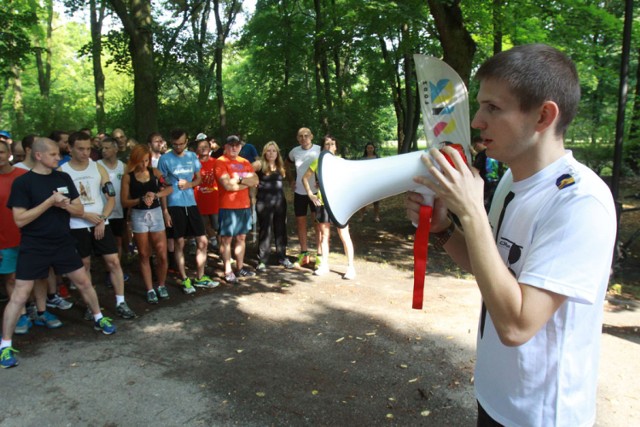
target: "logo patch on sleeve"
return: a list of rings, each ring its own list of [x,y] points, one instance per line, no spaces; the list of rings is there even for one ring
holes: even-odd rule
[[[565,174],[556,179],[556,186],[561,190],[575,184],[575,180],[572,175],[568,174]]]

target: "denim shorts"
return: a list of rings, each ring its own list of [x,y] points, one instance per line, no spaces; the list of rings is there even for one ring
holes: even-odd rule
[[[15,273],[16,269],[18,255],[19,251],[19,247],[17,245],[16,247],[8,248],[0,250],[1,255],[2,253],[2,258],[0,261],[0,274],[8,274]]]
[[[232,237],[240,235],[245,235],[252,229],[252,215],[251,208],[241,209],[221,209],[219,211],[219,235],[221,236]]]
[[[149,210],[137,209],[131,209],[131,228],[133,233],[139,233],[158,232],[166,230],[161,207],[157,207]]]

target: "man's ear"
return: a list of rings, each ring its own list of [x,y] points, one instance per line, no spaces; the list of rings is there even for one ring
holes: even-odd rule
[[[544,132],[550,128],[555,130],[555,124],[559,118],[560,112],[558,106],[555,102],[551,101],[545,101],[539,109],[539,114],[538,121],[536,125],[536,130],[539,132]]]

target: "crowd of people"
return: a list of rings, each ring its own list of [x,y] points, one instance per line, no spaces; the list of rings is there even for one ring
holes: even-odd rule
[[[190,142],[186,131],[179,129],[171,131],[167,142],[161,133],[153,132],[144,143],[137,143],[118,128],[109,134],[92,135],[89,129],[71,132],[55,131],[47,137],[29,135],[14,143],[8,132],[0,131],[0,214],[4,228],[0,236],[0,268],[9,298],[3,319],[1,367],[6,368],[18,365],[11,337],[28,333],[33,324],[53,328],[62,327],[62,322],[50,309],[70,310],[69,287],[77,289],[87,305],[86,320],[93,320],[95,329],[109,335],[117,331],[112,319],[101,313],[91,274],[92,257],[102,257],[106,272],[105,282],[114,292],[113,312],[123,319],[133,319],[137,316],[126,301],[125,284],[129,279],[122,266],[123,254],[136,247],[138,267],[149,305],[170,298],[167,276],[174,271],[184,294],[193,294],[197,288],[216,288],[222,280],[230,284],[268,271],[274,242],[276,260],[273,264],[289,269],[300,267],[313,268],[316,275],[328,275],[330,222],[316,182],[317,159],[323,149],[336,154],[337,142],[331,135],[324,136],[324,147],[313,144],[313,135],[307,127],[297,132],[298,146],[284,156],[275,140],[267,142],[261,152],[238,136],[232,134],[221,144],[201,132]],[[284,185],[288,182],[295,190],[293,199],[301,253],[292,261],[287,254],[287,200]],[[348,263],[343,278],[349,280],[356,278],[353,246],[348,227],[338,228]],[[248,232],[257,228],[258,242],[255,269],[246,263],[245,256]],[[219,278],[205,274],[210,252],[219,253],[223,271]],[[316,257],[311,257],[307,239],[307,222],[310,212],[317,231]],[[185,258],[195,254],[195,277],[188,277]]]

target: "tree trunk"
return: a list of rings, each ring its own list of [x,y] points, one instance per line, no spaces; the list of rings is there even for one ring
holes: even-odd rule
[[[53,7],[52,0],[46,0],[45,8],[47,15],[45,38],[43,42],[44,46],[35,49],[36,62],[38,73],[38,79],[40,94],[43,98],[48,98],[50,93],[51,79],[51,49],[52,31]]]
[[[640,175],[640,61],[638,61],[637,61],[635,93],[633,98],[634,100],[632,109],[630,129],[629,129],[628,144],[630,148],[628,149],[625,157],[627,165],[633,170],[636,175]],[[638,59],[640,60],[640,47],[637,51]]]
[[[140,140],[144,140],[149,133],[156,131],[158,127],[157,118],[158,109],[157,94],[157,84],[155,76],[151,5],[151,0],[129,0],[128,5],[122,0],[109,0],[114,10],[122,22],[125,31],[129,37],[129,50],[131,55],[134,78],[134,99],[135,137]]]
[[[103,0],[90,0],[90,14],[91,26],[92,48],[92,58],[94,82],[96,119],[97,132],[101,133],[106,131],[106,121],[104,105],[105,85],[105,78],[102,67],[101,62],[102,45],[101,41],[101,33],[105,10],[105,5]],[[99,6],[96,5],[96,1],[100,2]]]
[[[230,0],[227,5],[226,14],[223,21],[220,10],[220,0],[213,0],[216,23],[216,38],[214,52],[215,68],[215,79],[216,93],[219,116],[220,130],[220,134],[223,139],[227,137],[227,116],[224,96],[223,79],[223,67],[222,67],[224,47],[232,25],[237,15],[241,9],[241,3],[237,0]]]
[[[316,101],[323,133],[329,133],[329,112],[331,109],[330,85],[328,69],[328,63],[326,55],[326,42],[323,34],[324,28],[321,0],[314,0],[315,22],[314,51],[315,74],[316,90]]]
[[[492,8],[493,34],[493,53],[494,55],[502,51],[503,31],[503,4],[504,0],[493,0]]]
[[[428,0],[430,12],[434,19],[444,53],[444,61],[452,67],[460,76],[467,87],[470,79],[473,58],[476,50],[476,44],[469,33],[464,26],[461,9],[459,8],[460,0],[452,0],[448,1],[438,0]]]
[[[13,108],[15,116],[16,124],[16,133],[23,133],[25,125],[24,118],[23,91],[22,92],[21,73],[19,68],[14,64],[11,68],[13,85]]]

